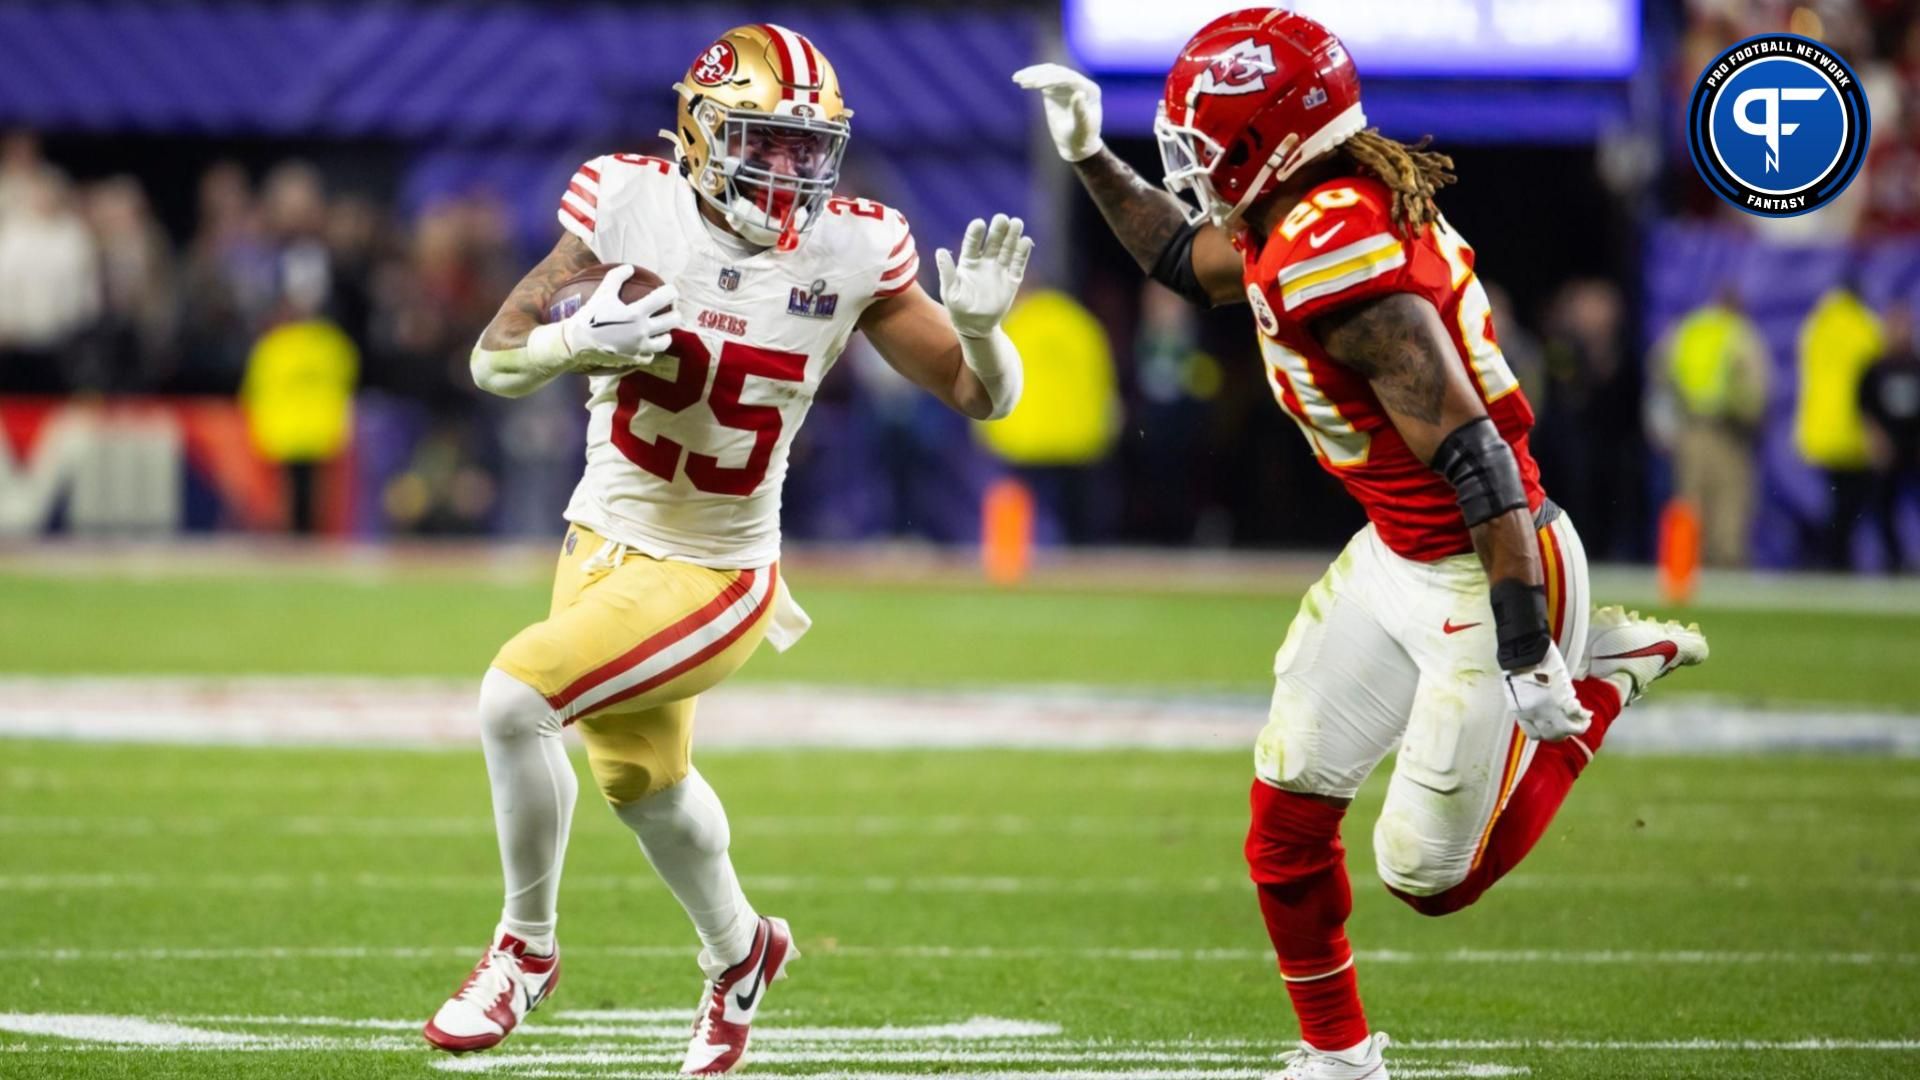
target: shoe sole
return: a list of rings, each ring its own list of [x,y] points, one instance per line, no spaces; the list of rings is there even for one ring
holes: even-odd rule
[[[505,1040],[506,1034],[497,1036],[485,1035],[463,1037],[450,1035],[437,1029],[429,1022],[422,1030],[423,1037],[428,1044],[435,1049],[452,1054],[458,1055],[490,1049]]]

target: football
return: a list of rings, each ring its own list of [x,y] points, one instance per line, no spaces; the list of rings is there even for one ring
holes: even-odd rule
[[[566,279],[550,294],[546,306],[545,322],[552,323],[561,321],[576,311],[598,287],[602,279],[620,263],[599,263],[581,270]],[[621,285],[620,297],[623,302],[632,303],[644,297],[665,283],[661,277],[646,268],[635,266],[633,275]]]

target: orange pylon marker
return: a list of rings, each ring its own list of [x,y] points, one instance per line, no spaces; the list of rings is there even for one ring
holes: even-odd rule
[[[1009,477],[994,482],[984,494],[982,510],[982,564],[985,575],[990,582],[1000,585],[1016,584],[1025,578],[1031,567],[1033,552],[1034,507],[1031,492],[1020,480]]]
[[[1662,513],[1659,526],[1658,552],[1659,585],[1665,599],[1669,604],[1684,605],[1690,601],[1697,585],[1701,548],[1701,528],[1698,514],[1689,501],[1677,497],[1669,501]]]

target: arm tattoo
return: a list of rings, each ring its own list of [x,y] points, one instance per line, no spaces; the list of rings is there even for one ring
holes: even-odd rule
[[[527,273],[509,294],[482,336],[481,347],[499,351],[524,346],[531,331],[543,322],[547,299],[559,285],[578,271],[597,264],[599,260],[588,246],[568,232],[547,256]]]
[[[1441,341],[1431,331],[1437,320],[1429,304],[1412,294],[1395,293],[1326,315],[1313,325],[1314,332],[1333,359],[1366,378],[1387,410],[1429,424],[1439,424],[1446,392],[1448,364],[1458,362],[1439,348]]]
[[[1145,181],[1108,148],[1072,166],[1113,232],[1142,270],[1150,273],[1161,252],[1186,223],[1186,218],[1179,202],[1169,193]]]

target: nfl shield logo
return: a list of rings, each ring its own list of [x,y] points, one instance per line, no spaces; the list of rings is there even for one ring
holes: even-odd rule
[[[718,283],[720,288],[727,291],[736,291],[741,281],[741,272],[738,268],[726,267],[719,270]]]

